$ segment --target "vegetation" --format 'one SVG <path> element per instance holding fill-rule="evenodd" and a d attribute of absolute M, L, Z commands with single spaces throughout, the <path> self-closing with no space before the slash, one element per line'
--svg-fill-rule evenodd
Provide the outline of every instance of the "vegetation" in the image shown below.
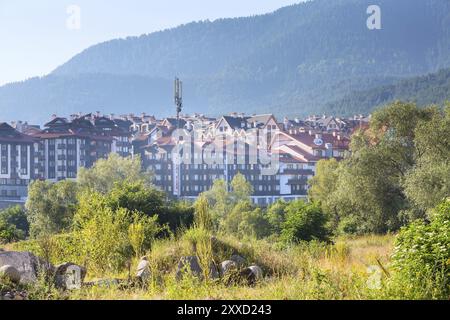
<path fill-rule="evenodd" d="M 15 241 L 24 240 L 29 232 L 29 225 L 26 214 L 24 210 L 21 206 L 14 206 L 0 211 L 0 243 L 7 243 Z"/>
<path fill-rule="evenodd" d="M 50 183 L 37 181 L 32 184 L 25 211 L 18 206 L 0 212 L 0 239 L 14 249 L 31 251 L 55 264 L 70 261 L 88 267 L 88 280 L 103 278 L 129 279 L 141 256 L 145 255 L 150 264 L 151 276 L 147 283 L 136 286 L 97 285 L 62 294 L 43 279 L 28 290 L 35 299 L 143 299 L 232 299 L 450 299 L 450 199 L 448 174 L 450 157 L 449 129 L 450 107 L 442 109 L 433 106 L 422 109 L 413 104 L 396 102 L 374 113 L 369 129 L 355 133 L 352 139 L 350 155 L 342 161 L 329 160 L 318 162 L 316 176 L 312 179 L 308 203 L 301 200 L 286 202 L 280 199 L 266 208 L 257 207 L 251 202 L 252 186 L 238 173 L 230 183 L 217 179 L 211 189 L 200 195 L 194 204 L 167 199 L 166 195 L 151 185 L 151 175 L 142 171 L 133 159 L 119 159 L 113 156 L 84 171 L 80 181 Z M 265 277 L 252 286 L 238 278 L 211 279 L 212 268 L 235 254 L 243 256 L 247 266 L 254 263 L 263 269 Z M 201 277 L 189 276 L 176 277 L 178 261 L 185 256 L 196 256 L 202 269 Z M 12 286 L 0 279 L 0 290 Z M 31 238 L 21 242 L 29 233 Z"/>
<path fill-rule="evenodd" d="M 353 92 L 338 101 L 327 103 L 326 110 L 332 114 L 347 114 L 350 110 L 355 114 L 365 114 L 382 106 L 393 102 L 397 100 L 410 101 L 417 103 L 420 106 L 426 106 L 432 104 L 436 104 L 441 105 L 450 100 L 450 69 L 446 68 L 434 73 L 412 78 L 399 80 L 391 84 L 379 86 L 366 90 Z"/>
<path fill-rule="evenodd" d="M 373 232 L 377 233 L 396 232 L 403 226 L 418 218 L 426 218 L 430 210 L 450 194 L 449 173 L 450 145 L 448 141 L 450 106 L 443 111 L 434 106 L 421 109 L 410 103 L 396 102 L 374 113 L 369 129 L 355 134 L 352 139 L 351 149 L 352 155 L 340 163 L 333 160 L 321 161 L 317 167 L 317 174 L 311 181 L 310 197 L 320 203 L 322 210 L 334 218 L 334 228 L 342 232 L 359 233 Z"/>

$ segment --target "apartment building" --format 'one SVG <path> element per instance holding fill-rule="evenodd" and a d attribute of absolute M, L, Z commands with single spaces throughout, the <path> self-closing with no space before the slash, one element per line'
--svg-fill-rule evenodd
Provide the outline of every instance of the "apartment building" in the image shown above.
<path fill-rule="evenodd" d="M 210 189 L 216 179 L 221 179 L 230 182 L 236 174 L 240 173 L 252 184 L 254 191 L 252 198 L 254 202 L 264 206 L 282 198 L 286 200 L 306 198 L 308 189 L 308 180 L 314 176 L 316 163 L 320 160 L 330 158 L 342 159 L 348 151 L 350 139 L 339 130 L 325 130 L 317 125 L 298 121 L 279 123 L 272 114 L 247 116 L 240 114 L 233 114 L 216 119 L 200 120 L 183 118 L 178 127 L 170 118 L 162 121 L 146 134 L 137 136 L 133 143 L 135 144 L 135 152 L 141 155 L 144 168 L 152 170 L 155 174 L 155 184 L 172 196 L 189 199 L 194 199 L 202 192 Z"/>
<path fill-rule="evenodd" d="M 145 115 L 104 116 L 98 113 L 72 115 L 68 118 L 55 116 L 41 128 L 22 122 L 15 122 L 11 125 L 0 122 L 0 201 L 24 201 L 29 182 L 36 179 L 55 181 L 76 178 L 80 168 L 93 166 L 96 161 L 114 153 L 124 157 L 140 154 L 143 168 L 154 171 L 155 184 L 172 197 L 194 199 L 202 192 L 209 190 L 217 179 L 222 179 L 229 182 L 240 172 L 251 183 L 254 191 L 252 198 L 255 203 L 262 205 L 270 204 L 280 198 L 287 200 L 306 198 L 308 190 L 308 180 L 314 176 L 316 164 L 319 160 L 328 158 L 343 159 L 349 151 L 350 135 L 357 129 L 367 127 L 370 118 L 358 116 L 348 119 L 312 116 L 302 120 L 285 118 L 279 123 L 273 114 L 247 115 L 234 113 L 217 118 L 211 118 L 200 114 L 182 115 L 178 118 L 157 119 L 153 116 Z"/>
<path fill-rule="evenodd" d="M 30 181 L 33 177 L 34 164 L 32 161 L 34 154 L 33 145 L 35 140 L 31 137 L 22 133 L 15 129 L 7 123 L 0 123 L 0 201 L 6 201 L 10 202 L 21 201 L 27 196 L 27 187 Z"/>
<path fill-rule="evenodd" d="M 80 167 L 90 167 L 99 159 L 105 158 L 111 153 L 116 153 L 124 157 L 132 155 L 131 134 L 129 130 L 129 123 L 125 121 L 112 119 L 108 117 L 97 115 L 88 114 L 86 115 L 72 115 L 70 120 L 60 117 L 54 116 L 52 120 L 45 124 L 43 130 L 30 134 L 37 141 L 34 143 L 35 155 L 34 159 L 35 167 L 35 173 L 36 178 L 57 181 L 76 178 Z"/>

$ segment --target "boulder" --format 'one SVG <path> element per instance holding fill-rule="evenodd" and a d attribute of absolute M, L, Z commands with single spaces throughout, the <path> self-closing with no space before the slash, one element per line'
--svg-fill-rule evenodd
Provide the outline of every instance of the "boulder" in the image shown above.
<path fill-rule="evenodd" d="M 57 288 L 65 290 L 71 290 L 80 289 L 83 284 L 84 279 L 86 275 L 87 270 L 83 267 L 70 262 L 68 263 L 64 263 L 56 266 L 55 275 L 55 284 Z"/>
<path fill-rule="evenodd" d="M 221 277 L 222 276 L 224 276 L 230 273 L 231 271 L 239 269 L 237 263 L 231 260 L 226 260 L 221 263 L 219 267 Z"/>
<path fill-rule="evenodd" d="M 26 284 L 35 282 L 37 278 L 40 271 L 46 272 L 53 271 L 54 267 L 49 263 L 37 257 L 29 252 L 25 252 L 5 251 L 0 253 L 0 267 L 8 265 L 16 268 L 19 272 L 21 277 L 20 282 Z"/>
<path fill-rule="evenodd" d="M 142 257 L 137 267 L 136 277 L 143 283 L 145 283 L 149 280 L 151 275 L 150 264 L 146 257 Z"/>
<path fill-rule="evenodd" d="M 20 283 L 21 277 L 20 272 L 14 267 L 10 265 L 5 265 L 1 267 L 0 268 L 0 276 L 6 277 L 7 278 L 12 282 L 17 284 Z"/>
<path fill-rule="evenodd" d="M 235 254 L 230 257 L 230 260 L 235 262 L 237 264 L 238 268 L 240 268 L 244 266 L 246 262 L 246 259 L 239 255 Z"/>
<path fill-rule="evenodd" d="M 263 272 L 262 270 L 259 266 L 253 265 L 241 271 L 240 275 L 242 279 L 243 280 L 249 284 L 252 285 L 261 280 L 262 280 L 263 276 Z"/>
<path fill-rule="evenodd" d="M 178 281 L 182 279 L 184 273 L 189 271 L 192 275 L 201 279 L 203 278 L 203 271 L 200 265 L 199 260 L 197 256 L 188 256 L 186 257 L 182 257 L 179 262 L 177 267 L 176 278 Z M 217 269 L 212 261 L 210 265 L 209 275 L 211 279 L 217 279 L 219 276 Z"/>

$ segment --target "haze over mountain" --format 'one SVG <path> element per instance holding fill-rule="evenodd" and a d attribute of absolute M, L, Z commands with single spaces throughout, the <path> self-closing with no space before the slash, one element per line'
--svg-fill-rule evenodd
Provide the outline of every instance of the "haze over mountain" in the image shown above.
<path fill-rule="evenodd" d="M 97 111 L 119 114 L 145 112 L 159 116 L 173 115 L 172 86 L 173 78 L 178 75 L 184 82 L 185 113 L 199 112 L 215 115 L 232 112 L 274 112 L 280 115 L 304 115 L 338 110 L 343 115 L 351 115 L 356 109 L 342 105 L 335 107 L 340 101 L 355 92 L 362 92 L 382 86 L 392 85 L 402 79 L 431 73 L 450 66 L 450 2 L 446 0 L 378 0 L 382 15 L 382 30 L 368 30 L 366 23 L 368 6 L 374 4 L 373 0 L 316 0 L 283 8 L 273 13 L 259 16 L 189 23 L 176 28 L 141 36 L 109 41 L 89 48 L 55 70 L 50 75 L 0 87 L 0 119 L 20 119 L 43 123 L 53 113 L 64 115 L 80 111 Z M 359 112 L 369 112 L 373 106 L 366 104 Z"/>
<path fill-rule="evenodd" d="M 326 110 L 333 114 L 353 113 L 357 114 L 366 112 L 382 106 L 394 101 L 399 100 L 413 102 L 420 106 L 426 106 L 432 104 L 443 106 L 445 103 L 450 101 L 450 69 L 442 69 L 439 72 L 402 80 L 390 85 L 385 85 L 367 90 L 363 91 L 354 92 L 337 101 L 331 102 L 326 105 Z"/>

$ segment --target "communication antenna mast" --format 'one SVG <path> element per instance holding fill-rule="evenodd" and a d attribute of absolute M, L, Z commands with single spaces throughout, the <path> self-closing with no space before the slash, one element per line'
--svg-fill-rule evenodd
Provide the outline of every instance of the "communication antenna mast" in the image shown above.
<path fill-rule="evenodd" d="M 174 98 L 176 107 L 177 117 L 177 126 L 179 130 L 179 120 L 180 114 L 182 110 L 182 102 L 183 104 L 182 97 L 182 90 L 183 92 L 182 85 L 182 81 L 178 80 L 180 79 L 176 77 L 175 79 L 174 86 Z"/>
<path fill-rule="evenodd" d="M 173 155 L 174 159 L 173 158 L 174 164 L 173 168 L 174 180 L 173 178 L 174 186 L 174 195 L 178 197 L 182 197 L 181 176 L 181 157 L 180 152 L 177 148 L 177 153 Z M 176 106 L 177 120 L 177 129 L 180 129 L 180 114 L 182 110 L 182 82 L 176 76 L 174 83 L 174 101 Z M 180 141 L 180 137 L 176 138 L 177 145 Z"/>

